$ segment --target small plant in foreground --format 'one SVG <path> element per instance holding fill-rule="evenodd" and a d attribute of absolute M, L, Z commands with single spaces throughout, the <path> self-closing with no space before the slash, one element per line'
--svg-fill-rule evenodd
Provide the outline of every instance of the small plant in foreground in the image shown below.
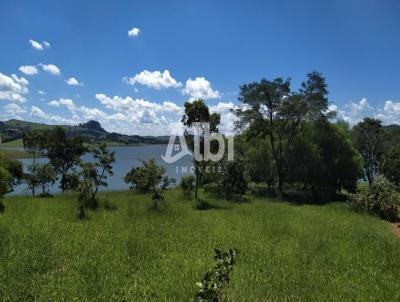
<path fill-rule="evenodd" d="M 225 296 L 224 288 L 230 281 L 229 277 L 229 273 L 232 271 L 238 251 L 237 249 L 231 249 L 225 252 L 215 249 L 216 256 L 215 257 L 216 262 L 216 266 L 208 271 L 203 277 L 201 282 L 196 283 L 200 288 L 193 301 L 212 302 L 217 302 L 221 301 Z"/>
<path fill-rule="evenodd" d="M 358 209 L 362 209 L 367 211 L 372 214 L 374 214 L 388 221 L 395 222 L 400 220 L 400 194 L 396 190 L 394 185 L 388 181 L 385 177 L 381 176 L 377 176 L 369 187 L 362 192 L 356 195 L 352 199 L 352 204 L 354 208 Z"/>

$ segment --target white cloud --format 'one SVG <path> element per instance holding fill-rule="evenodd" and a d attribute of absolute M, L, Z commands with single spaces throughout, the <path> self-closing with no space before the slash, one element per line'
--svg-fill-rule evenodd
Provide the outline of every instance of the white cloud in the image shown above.
<path fill-rule="evenodd" d="M 230 110 L 235 108 L 235 105 L 231 102 L 220 102 L 216 105 L 209 106 L 209 109 L 211 113 L 215 112 L 217 113 L 221 113 L 225 111 L 230 111 Z"/>
<path fill-rule="evenodd" d="M 143 70 L 143 71 L 130 78 L 122 78 L 125 82 L 131 85 L 135 85 L 137 83 L 158 90 L 164 88 L 178 88 L 182 86 L 182 84 L 174 79 L 170 74 L 169 70 L 164 70 L 164 72 Z"/>
<path fill-rule="evenodd" d="M 0 100 L 7 100 L 12 101 L 23 102 L 27 99 L 23 96 L 29 92 L 28 87 L 29 83 L 24 77 L 18 78 L 14 73 L 10 77 L 1 73 L 0 74 Z"/>
<path fill-rule="evenodd" d="M 44 41 L 41 43 L 32 39 L 30 39 L 29 42 L 33 48 L 35 48 L 37 50 L 43 50 L 45 48 L 50 48 L 51 45 L 50 44 L 48 41 Z"/>
<path fill-rule="evenodd" d="M 68 85 L 73 86 L 83 86 L 85 85 L 81 82 L 80 82 L 75 78 L 74 77 L 70 77 L 69 79 L 65 81 Z"/>
<path fill-rule="evenodd" d="M 72 99 L 67 99 L 61 98 L 57 100 L 53 100 L 49 102 L 48 101 L 48 105 L 55 107 L 66 106 L 69 111 L 74 112 L 77 108 Z"/>
<path fill-rule="evenodd" d="M 19 69 L 21 72 L 27 75 L 34 75 L 38 73 L 38 68 L 37 70 L 36 66 L 30 65 L 23 65 L 25 66 L 20 66 Z"/>
<path fill-rule="evenodd" d="M 58 115 L 49 114 L 44 112 L 44 111 L 39 108 L 35 106 L 31 106 L 30 116 L 35 117 L 33 118 L 38 118 L 47 122 L 52 123 L 74 124 L 76 124 L 77 120 L 72 119 L 68 119 Z"/>
<path fill-rule="evenodd" d="M 46 92 L 42 90 L 38 90 L 38 94 L 43 95 L 48 94 Z"/>
<path fill-rule="evenodd" d="M 42 50 L 44 49 L 42 44 L 32 39 L 30 39 L 29 42 L 33 48 L 35 48 L 37 50 Z"/>
<path fill-rule="evenodd" d="M 15 103 L 10 103 L 5 106 L 4 107 L 5 112 L 8 117 L 16 118 L 21 119 L 20 114 L 24 114 L 27 111 Z"/>
<path fill-rule="evenodd" d="M 186 85 L 182 92 L 184 94 L 190 95 L 192 98 L 201 99 L 208 100 L 206 99 L 220 98 L 221 96 L 218 90 L 212 90 L 210 82 L 208 81 L 203 77 L 195 77 L 197 78 L 193 80 L 190 78 L 186 81 Z"/>
<path fill-rule="evenodd" d="M 48 72 L 53 75 L 59 75 L 61 72 L 59 68 L 55 65 L 51 64 L 44 64 L 40 63 L 39 66 L 41 66 L 44 71 Z"/>
<path fill-rule="evenodd" d="M 139 28 L 135 27 L 132 28 L 132 29 L 128 31 L 128 36 L 131 37 L 135 37 L 139 35 L 141 31 Z"/>

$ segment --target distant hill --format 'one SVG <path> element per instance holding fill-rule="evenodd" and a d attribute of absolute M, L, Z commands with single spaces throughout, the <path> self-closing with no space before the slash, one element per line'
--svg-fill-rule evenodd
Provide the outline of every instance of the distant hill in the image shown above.
<path fill-rule="evenodd" d="M 120 134 L 114 132 L 110 133 L 103 129 L 100 123 L 93 120 L 91 120 L 85 123 L 73 126 L 65 125 L 58 125 L 63 128 L 64 128 L 69 136 L 82 136 L 87 143 L 96 143 L 104 141 L 110 144 L 119 144 L 123 145 L 138 144 L 167 144 L 169 137 L 167 136 L 150 136 L 128 135 Z M 3 143 L 21 139 L 24 131 L 35 129 L 44 130 L 50 130 L 58 126 L 56 125 L 50 125 L 13 119 L 5 122 L 0 122 L 0 134 Z"/>

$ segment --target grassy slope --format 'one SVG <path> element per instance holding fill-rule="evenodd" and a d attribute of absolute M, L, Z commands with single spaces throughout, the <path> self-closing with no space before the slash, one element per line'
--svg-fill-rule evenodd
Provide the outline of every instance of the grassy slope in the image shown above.
<path fill-rule="evenodd" d="M 23 147 L 22 139 L 18 139 L 4 143 L 2 143 L 1 142 L 0 147 Z"/>
<path fill-rule="evenodd" d="M 31 301 L 73 301 L 190 301 L 197 289 L 195 284 L 213 264 L 213 248 L 240 248 L 238 261 L 234 268 L 228 291 L 229 301 L 283 301 L 368 300 L 395 301 L 400 299 L 400 265 L 400 241 L 392 233 L 389 224 L 376 218 L 350 212 L 344 204 L 335 204 L 324 206 L 296 206 L 276 202 L 254 201 L 248 204 L 232 204 L 221 201 L 213 201 L 227 208 L 218 210 L 198 211 L 193 208 L 194 202 L 183 201 L 179 191 L 170 191 L 167 196 L 167 208 L 161 213 L 148 212 L 149 197 L 126 192 L 101 194 L 101 201 L 107 199 L 118 207 L 117 211 L 100 210 L 90 214 L 91 219 L 85 223 L 76 219 L 76 202 L 74 196 L 61 196 L 51 199 L 32 199 L 28 197 L 5 198 L 6 211 L 0 218 L 0 300 Z"/>
<path fill-rule="evenodd" d="M 10 159 L 24 159 L 33 158 L 33 155 L 26 152 L 22 150 L 14 150 L 0 149 L 0 156 L 3 156 Z"/>

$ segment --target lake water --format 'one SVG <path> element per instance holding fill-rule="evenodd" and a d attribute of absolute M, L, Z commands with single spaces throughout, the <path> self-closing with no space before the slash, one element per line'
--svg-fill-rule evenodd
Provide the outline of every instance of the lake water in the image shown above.
<path fill-rule="evenodd" d="M 131 167 L 141 166 L 140 160 L 147 160 L 154 157 L 158 164 L 163 165 L 166 169 L 166 175 L 175 178 L 178 184 L 182 176 L 187 175 L 187 174 L 184 170 L 182 174 L 182 167 L 187 167 L 188 174 L 192 165 L 192 157 L 188 154 L 175 163 L 171 164 L 165 163 L 161 157 L 166 151 L 167 145 L 142 145 L 144 146 L 124 147 L 109 147 L 110 150 L 115 151 L 115 157 L 116 161 L 113 165 L 113 169 L 114 175 L 108 177 L 107 181 L 108 183 L 108 187 L 101 187 L 100 190 L 125 190 L 129 189 L 129 185 L 125 184 L 122 178 L 133 168 Z M 23 194 L 27 195 L 31 192 L 26 190 L 26 185 L 23 184 L 15 188 L 13 195 L 17 194 L 19 195 Z M 86 162 L 91 162 L 92 158 L 90 154 L 85 154 L 81 159 Z M 51 193 L 56 193 L 60 192 L 57 182 L 50 190 Z M 21 161 L 25 166 L 31 163 L 32 159 L 22 159 Z M 37 160 L 40 162 L 48 162 L 46 158 Z M 15 149 L 22 149 L 20 148 L 12 148 Z"/>

